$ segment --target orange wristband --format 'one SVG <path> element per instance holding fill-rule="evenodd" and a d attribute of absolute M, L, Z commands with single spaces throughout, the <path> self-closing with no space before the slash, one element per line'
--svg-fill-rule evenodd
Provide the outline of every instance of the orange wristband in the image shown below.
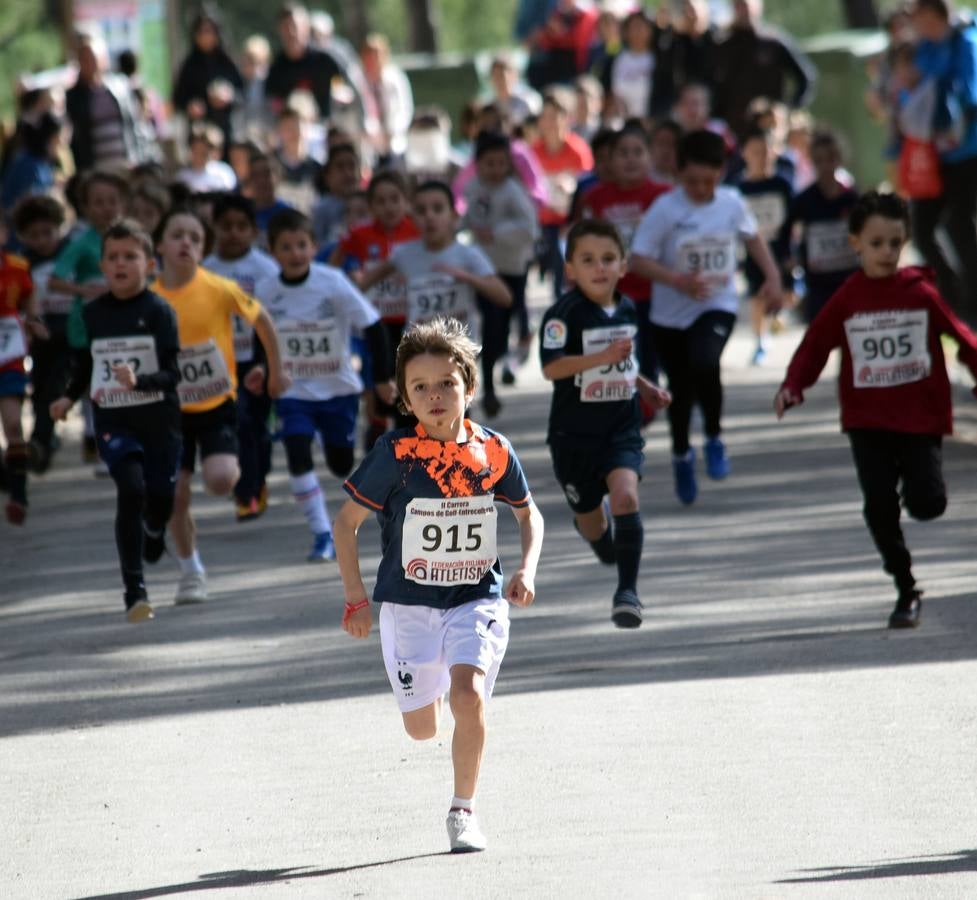
<path fill-rule="evenodd" d="M 364 599 L 354 604 L 355 603 L 346 602 L 342 621 L 343 627 L 347 624 L 350 618 L 353 614 L 361 609 L 368 607 L 370 602 L 369 599 L 364 598 Z"/>

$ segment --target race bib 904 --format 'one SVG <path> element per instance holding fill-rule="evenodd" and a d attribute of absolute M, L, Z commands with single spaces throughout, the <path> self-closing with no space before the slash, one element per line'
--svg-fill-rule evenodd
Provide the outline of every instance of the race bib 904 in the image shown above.
<path fill-rule="evenodd" d="M 99 339 L 92 341 L 91 350 L 93 365 L 90 386 L 91 401 L 102 408 L 119 408 L 136 406 L 159 402 L 164 398 L 162 392 L 129 390 L 121 385 L 114 374 L 114 367 L 128 364 L 136 376 L 158 373 L 158 359 L 155 340 L 152 335 Z"/>
<path fill-rule="evenodd" d="M 858 314 L 845 321 L 845 330 L 852 363 L 854 388 L 877 388 L 898 386 L 923 380 L 930 375 L 932 362 L 928 347 L 928 310 L 885 311 Z"/>
<path fill-rule="evenodd" d="M 232 387 L 225 359 L 215 341 L 212 339 L 206 342 L 181 349 L 178 357 L 181 376 L 178 391 L 181 406 L 185 406 L 214 398 L 223 396 L 231 393 Z"/>
<path fill-rule="evenodd" d="M 438 499 L 416 498 L 408 502 L 402 534 L 402 563 L 406 579 L 418 584 L 448 587 L 463 584 L 478 584 L 495 564 L 497 557 L 497 541 L 496 536 L 497 514 L 493 495 Z"/>

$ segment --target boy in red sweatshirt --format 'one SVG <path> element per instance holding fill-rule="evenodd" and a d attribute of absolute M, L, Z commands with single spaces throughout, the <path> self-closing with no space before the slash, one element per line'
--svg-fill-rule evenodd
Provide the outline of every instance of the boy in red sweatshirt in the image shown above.
<path fill-rule="evenodd" d="M 816 382 L 833 348 L 840 347 L 842 353 L 839 390 L 842 428 L 848 435 L 863 496 L 865 520 L 883 560 L 883 567 L 894 579 L 899 597 L 889 620 L 889 628 L 911 628 L 919 625 L 922 592 L 915 587 L 910 557 L 900 525 L 900 492 L 908 513 L 919 521 L 939 518 L 948 504 L 942 472 L 942 437 L 952 432 L 951 394 L 940 337 L 948 333 L 959 345 L 959 358 L 977 378 L 977 337 L 951 311 L 937 292 L 929 271 L 915 267 L 897 268 L 908 233 L 908 209 L 898 196 L 873 192 L 862 195 L 849 216 L 849 235 L 862 267 L 840 287 L 808 329 L 791 362 L 774 404 L 778 418 L 803 399 L 803 391 Z"/>

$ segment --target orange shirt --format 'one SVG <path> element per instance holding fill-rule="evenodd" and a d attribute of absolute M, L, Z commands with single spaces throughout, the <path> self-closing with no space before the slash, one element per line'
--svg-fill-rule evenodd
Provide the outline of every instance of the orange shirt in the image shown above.
<path fill-rule="evenodd" d="M 233 281 L 216 275 L 198 266 L 196 273 L 190 282 L 176 290 L 166 289 L 158 279 L 151 288 L 171 305 L 176 313 L 181 347 L 186 348 L 213 340 L 224 358 L 232 388 L 227 394 L 182 406 L 183 412 L 198 413 L 213 409 L 235 396 L 237 384 L 233 337 L 233 315 L 237 314 L 253 325 L 262 310 L 260 303 L 242 290 Z"/>
<path fill-rule="evenodd" d="M 25 305 L 33 291 L 33 284 L 30 274 L 29 264 L 22 257 L 0 251 L 0 318 L 15 317 L 26 347 L 26 336 L 23 332 L 22 313 Z M 0 371 L 24 371 L 24 357 L 20 356 L 0 367 Z"/>

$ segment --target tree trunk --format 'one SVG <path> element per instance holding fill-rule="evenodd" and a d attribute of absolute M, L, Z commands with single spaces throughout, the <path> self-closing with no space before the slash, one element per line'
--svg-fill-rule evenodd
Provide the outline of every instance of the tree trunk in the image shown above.
<path fill-rule="evenodd" d="M 412 52 L 429 53 L 437 53 L 437 34 L 430 0 L 405 0 L 410 34 L 410 44 Z"/>
<path fill-rule="evenodd" d="M 878 28 L 880 23 L 877 9 L 874 0 L 841 0 L 846 23 L 849 28 Z"/>
<path fill-rule="evenodd" d="M 366 37 L 372 31 L 366 2 L 362 0 L 343 0 L 342 5 L 346 36 L 358 51 L 361 47 Z"/>

